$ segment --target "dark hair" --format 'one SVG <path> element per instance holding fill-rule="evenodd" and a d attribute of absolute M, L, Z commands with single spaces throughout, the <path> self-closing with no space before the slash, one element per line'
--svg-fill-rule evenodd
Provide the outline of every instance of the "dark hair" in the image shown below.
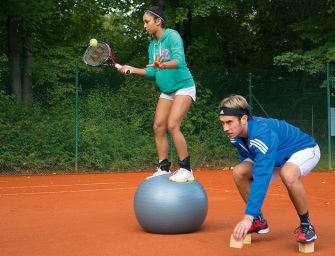
<path fill-rule="evenodd" d="M 156 21 L 157 18 L 161 18 L 161 27 L 164 28 L 165 28 L 166 18 L 165 12 L 166 6 L 165 2 L 161 1 L 156 5 L 158 6 L 153 6 L 147 9 L 146 13 L 147 13 L 154 17 L 155 21 Z"/>

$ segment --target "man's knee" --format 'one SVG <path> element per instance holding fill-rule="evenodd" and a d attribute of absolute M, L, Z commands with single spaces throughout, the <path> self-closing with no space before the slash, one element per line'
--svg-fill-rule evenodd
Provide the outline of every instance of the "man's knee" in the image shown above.
<path fill-rule="evenodd" d="M 233 177 L 235 181 L 242 180 L 252 179 L 252 173 L 253 163 L 249 162 L 245 161 L 247 162 L 243 162 L 235 166 L 233 170 Z"/>
<path fill-rule="evenodd" d="M 291 185 L 298 181 L 301 176 L 301 174 L 300 170 L 298 166 L 292 163 L 286 163 L 282 168 L 280 172 L 280 176 L 284 184 L 288 187 L 293 186 Z"/>

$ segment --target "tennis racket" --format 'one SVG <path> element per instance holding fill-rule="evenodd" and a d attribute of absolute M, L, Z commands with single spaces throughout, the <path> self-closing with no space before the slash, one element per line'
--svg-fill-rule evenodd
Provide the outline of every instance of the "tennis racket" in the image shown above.
<path fill-rule="evenodd" d="M 120 68 L 121 66 L 120 64 L 116 63 L 112 56 L 111 48 L 110 47 L 107 43 L 101 41 L 100 40 L 96 46 L 89 46 L 86 50 L 84 54 L 83 59 L 85 63 L 86 64 L 93 67 L 102 66 L 115 66 L 115 68 Z M 110 58 L 114 64 L 108 64 L 107 62 Z M 130 74 L 130 70 L 126 68 L 125 72 L 126 74 Z"/>

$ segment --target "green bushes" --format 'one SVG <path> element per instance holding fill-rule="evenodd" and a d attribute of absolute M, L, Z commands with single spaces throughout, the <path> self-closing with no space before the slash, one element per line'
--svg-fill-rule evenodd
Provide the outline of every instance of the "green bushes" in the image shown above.
<path fill-rule="evenodd" d="M 160 93 L 154 81 L 140 77 L 120 75 L 114 68 L 89 68 L 81 65 L 79 76 L 78 172 L 103 172 L 154 169 L 158 160 L 152 126 L 157 102 Z M 6 91 L 9 86 L 4 79 L 0 80 L 0 172 L 11 174 L 34 173 L 73 172 L 75 163 L 75 74 L 69 75 L 65 77 L 53 75 L 55 80 L 46 79 L 35 84 L 34 91 L 34 105 L 29 108 L 16 104 L 14 98 Z M 193 103 L 182 124 L 181 129 L 187 142 L 192 168 L 220 168 L 234 166 L 239 160 L 235 149 L 230 144 L 228 137 L 222 132 L 218 114 L 218 105 L 221 99 L 233 93 L 246 96 L 248 92 L 248 76 L 244 75 L 201 72 L 193 72 L 197 89 L 197 101 Z M 257 98 L 271 117 L 288 120 L 316 138 L 325 153 L 317 168 L 322 169 L 327 168 L 326 135 L 327 122 L 323 88 L 305 90 L 305 95 L 285 92 L 301 84 L 299 79 L 292 80 L 289 76 L 283 81 L 272 74 L 268 79 L 258 75 L 254 80 L 253 90 Z M 178 156 L 172 142 L 171 149 L 173 169 L 177 167 Z M 261 108 L 253 102 L 253 115 L 264 115 Z M 47 74 L 51 67 L 47 65 L 48 71 L 39 69 L 40 73 Z M 309 115 L 311 109 L 315 109 L 315 116 Z M 6 71 L 2 71 L 2 78 L 6 77 Z M 315 85 L 320 85 L 316 80 Z"/>
<path fill-rule="evenodd" d="M 78 167 L 80 172 L 94 172 L 140 170 L 154 168 L 158 160 L 152 127 L 156 105 L 160 93 L 154 81 L 138 77 L 130 76 L 116 87 L 108 80 L 99 78 L 99 74 L 95 73 L 80 76 L 78 139 Z M 1 91 L 0 138 L 0 164 L 1 172 L 11 174 L 34 173 L 72 172 L 74 168 L 75 156 L 75 95 L 74 90 L 62 90 L 54 85 L 46 88 L 35 88 L 39 92 L 34 104 L 31 108 L 15 104 L 12 97 Z M 211 100 L 211 91 L 197 83 L 197 101 L 193 104 L 182 125 L 182 130 L 188 143 L 189 151 L 192 161 L 196 160 L 221 127 L 217 114 L 217 102 Z M 227 153 L 222 150 L 230 142 L 221 134 L 197 162 L 197 166 L 218 165 L 230 165 Z M 178 157 L 172 144 L 172 162 L 176 166 Z M 121 76 L 116 72 L 114 76 Z M 234 150 L 230 148 L 228 152 Z M 89 83 L 93 80 L 94 84 Z"/>

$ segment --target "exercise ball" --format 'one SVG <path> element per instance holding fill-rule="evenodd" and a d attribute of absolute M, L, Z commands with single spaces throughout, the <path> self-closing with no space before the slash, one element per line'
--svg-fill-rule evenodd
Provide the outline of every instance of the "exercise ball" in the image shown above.
<path fill-rule="evenodd" d="M 208 210 L 208 200 L 206 192 L 202 185 L 196 180 L 184 183 L 178 183 L 169 181 L 170 174 L 165 175 L 160 175 L 144 181 L 138 186 L 134 198 L 134 210 L 137 221 L 144 230 L 150 233 L 163 234 L 176 234 L 189 233 L 198 230 L 206 218 Z"/>

